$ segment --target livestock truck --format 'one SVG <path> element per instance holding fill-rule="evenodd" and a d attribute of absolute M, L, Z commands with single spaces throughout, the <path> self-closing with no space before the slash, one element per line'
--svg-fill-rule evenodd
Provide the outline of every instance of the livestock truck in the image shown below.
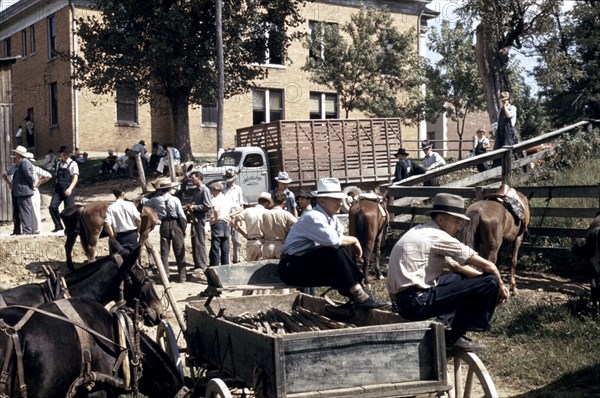
<path fill-rule="evenodd" d="M 201 168 L 206 184 L 222 179 L 227 169 L 233 169 L 238 173 L 237 183 L 242 187 L 247 203 L 256 203 L 257 197 L 262 191 L 270 191 L 275 185 L 275 178 L 280 171 L 286 171 L 292 180 L 288 188 L 297 193 L 302 189 L 314 190 L 318 179 L 326 177 L 334 177 L 339 179 L 345 192 L 353 194 L 391 181 L 396 161 L 392 154 L 402 145 L 401 120 L 396 118 L 383 119 L 331 120 L 280 121 L 239 129 L 236 133 L 236 147 L 226 150 L 219 158 L 216 166 L 205 166 Z"/>

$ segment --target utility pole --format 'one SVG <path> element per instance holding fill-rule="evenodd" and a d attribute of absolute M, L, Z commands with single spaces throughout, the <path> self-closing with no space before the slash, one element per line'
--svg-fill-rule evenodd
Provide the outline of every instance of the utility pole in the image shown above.
<path fill-rule="evenodd" d="M 224 67 L 223 44 L 222 15 L 222 0 L 216 0 L 216 23 L 217 57 L 218 87 L 217 93 L 218 97 L 217 102 L 217 159 L 224 150 L 223 137 L 223 125 L 224 103 Z"/>

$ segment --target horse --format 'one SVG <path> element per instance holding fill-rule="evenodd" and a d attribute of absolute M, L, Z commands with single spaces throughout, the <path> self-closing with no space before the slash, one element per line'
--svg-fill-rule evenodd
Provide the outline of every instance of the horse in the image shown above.
<path fill-rule="evenodd" d="M 57 398 L 62 397 L 116 397 L 138 387 L 139 392 L 151 398 L 191 397 L 191 393 L 184 385 L 184 377 L 157 343 L 140 331 L 138 346 L 135 333 L 126 330 L 122 335 L 117 325 L 132 324 L 124 315 L 110 313 L 97 302 L 76 298 L 41 304 L 37 307 L 16 306 L 0 309 L 0 359 L 7 378 L 5 384 L 0 381 L 0 396 L 7 397 Z"/>
<path fill-rule="evenodd" d="M 106 215 L 107 209 L 111 202 L 99 201 L 81 205 L 78 204 L 63 210 L 60 215 L 65 227 L 65 234 L 67 238 L 65 245 L 66 262 L 70 271 L 74 270 L 74 266 L 71 253 L 78 235 L 88 261 L 94 261 L 96 253 L 96 247 L 100 238 L 108 236 L 104 228 L 104 222 Z M 134 201 L 140 212 L 141 218 L 139 244 L 143 247 L 150 233 L 158 222 L 158 217 L 155 209 L 141 205 L 138 201 Z"/>
<path fill-rule="evenodd" d="M 591 263 L 593 270 L 593 275 L 591 285 L 591 298 L 595 316 L 600 308 L 600 211 L 599 211 L 587 230 L 586 238 L 584 244 L 578 242 L 572 247 L 571 252 L 575 255 L 584 258 Z"/>
<path fill-rule="evenodd" d="M 120 285 L 124 281 L 123 294 L 125 302 L 132 309 L 135 299 L 141 299 L 145 323 L 150 327 L 159 324 L 163 313 L 163 307 L 159 297 L 154 288 L 153 283 L 145 271 L 137 262 L 141 250 L 139 246 L 130 253 L 122 248 L 115 239 L 111 237 L 110 244 L 115 246 L 118 252 L 101 258 L 65 275 L 66 286 L 62 287 L 49 280 L 47 283 L 33 284 L 27 284 L 3 291 L 0 295 L 0 306 L 21 305 L 35 306 L 42 303 L 64 298 L 65 288 L 70 296 L 75 297 L 90 299 L 105 305 L 113 301 L 120 301 Z"/>
<path fill-rule="evenodd" d="M 354 200 L 349 209 L 349 232 L 351 236 L 355 236 L 359 241 L 362 249 L 363 271 L 365 279 L 365 283 L 369 284 L 369 268 L 371 264 L 372 255 L 375 254 L 375 260 L 374 265 L 376 278 L 380 280 L 384 278 L 380 270 L 380 256 L 381 252 L 380 245 L 385 236 L 388 224 L 389 216 L 387 209 L 387 199 L 374 193 L 359 194 L 358 200 Z"/>
<path fill-rule="evenodd" d="M 512 244 L 510 281 L 509 288 L 512 295 L 516 294 L 516 286 L 515 273 L 518 260 L 518 254 L 526 230 L 529 224 L 530 218 L 529 198 L 511 188 L 504 185 L 497 194 L 493 195 L 485 200 L 478 201 L 467 208 L 465 215 L 469 217 L 470 221 L 464 224 L 461 231 L 461 241 L 479 252 L 481 256 L 496 264 L 499 251 L 503 243 Z M 509 203 L 519 203 L 522 208 L 521 218 L 517 216 L 507 208 Z"/>

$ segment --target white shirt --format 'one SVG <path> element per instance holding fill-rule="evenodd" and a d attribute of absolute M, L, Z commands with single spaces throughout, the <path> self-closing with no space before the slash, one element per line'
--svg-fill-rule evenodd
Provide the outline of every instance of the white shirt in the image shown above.
<path fill-rule="evenodd" d="M 423 163 L 423 167 L 427 170 L 439 167 L 444 166 L 446 163 L 442 156 L 432 150 L 431 149 L 430 155 L 429 157 L 425 157 Z"/>
<path fill-rule="evenodd" d="M 36 187 L 38 183 L 42 178 L 47 177 L 52 177 L 51 173 L 38 166 L 34 165 L 33 164 L 34 176 L 34 189 L 38 189 Z"/>
<path fill-rule="evenodd" d="M 217 212 L 218 220 L 230 222 L 229 216 L 231 212 L 232 206 L 230 201 L 223 193 L 219 193 L 217 196 L 212 198 L 213 209 Z"/>
<path fill-rule="evenodd" d="M 122 200 L 124 199 L 118 199 L 108 207 L 104 222 L 111 225 L 115 233 L 128 232 L 128 231 L 137 230 L 136 220 L 141 220 L 140 214 L 133 202 Z"/>
<path fill-rule="evenodd" d="M 234 183 L 231 187 L 225 186 L 223 191 L 223 195 L 225 195 L 229 200 L 232 206 L 232 211 L 235 211 L 242 208 L 242 207 L 246 202 L 243 195 L 242 188 L 238 185 Z"/>
<path fill-rule="evenodd" d="M 237 215 L 236 218 L 243 220 L 245 224 L 246 228 L 246 232 L 249 238 L 254 239 L 262 237 L 261 227 L 262 223 L 262 215 L 269 210 L 265 208 L 261 205 L 255 205 L 257 206 L 247 208 Z"/>

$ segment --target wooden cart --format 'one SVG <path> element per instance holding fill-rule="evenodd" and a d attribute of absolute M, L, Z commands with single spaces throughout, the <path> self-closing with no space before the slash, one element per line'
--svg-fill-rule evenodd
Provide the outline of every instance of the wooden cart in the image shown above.
<path fill-rule="evenodd" d="M 255 397 L 315 398 L 320 397 L 403 397 L 423 394 L 454 395 L 448 377 L 443 326 L 435 322 L 405 322 L 392 312 L 375 310 L 353 312 L 330 306 L 326 300 L 298 293 L 283 295 L 267 295 L 235 297 L 191 302 L 186 306 L 188 361 L 192 366 L 216 369 L 215 377 L 207 384 L 206 397 L 229 397 L 229 387 L 237 386 L 252 389 Z M 228 320 L 222 316 L 254 313 L 274 307 L 288 312 L 298 306 L 333 319 L 355 324 L 356 328 L 292 333 L 281 335 L 270 335 L 250 329 Z M 486 396 L 496 396 L 491 383 L 492 391 L 487 391 Z M 475 374 L 480 381 L 481 375 Z"/>

